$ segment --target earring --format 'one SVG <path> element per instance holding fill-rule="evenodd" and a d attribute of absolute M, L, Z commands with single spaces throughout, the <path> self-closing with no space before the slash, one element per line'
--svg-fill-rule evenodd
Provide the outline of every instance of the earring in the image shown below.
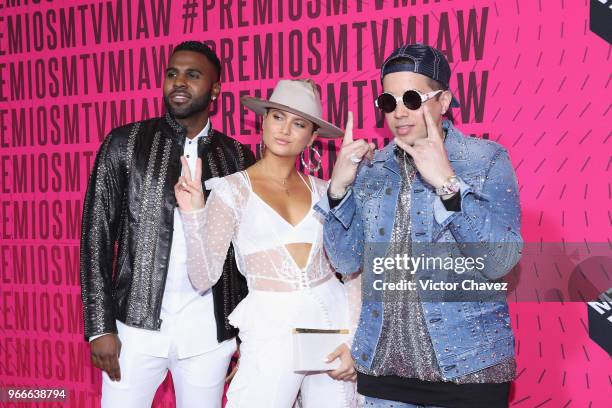
<path fill-rule="evenodd" d="M 263 133 L 260 140 L 259 149 L 259 159 L 261 159 L 263 158 L 266 147 L 264 142 L 263 139 Z"/>
<path fill-rule="evenodd" d="M 321 167 L 322 162 L 321 155 L 314 147 L 310 146 L 309 145 L 308 149 L 304 149 L 301 153 L 301 162 L 305 170 L 310 173 L 316 173 Z M 310 150 L 315 159 L 314 161 L 310 158 L 312 154 L 308 154 L 309 158 L 308 163 L 306 163 L 305 157 L 304 153 L 308 150 Z M 316 161 L 316 164 L 313 162 Z"/>
<path fill-rule="evenodd" d="M 212 96 L 211 98 L 214 102 L 215 101 L 217 97 L 216 96 Z"/>

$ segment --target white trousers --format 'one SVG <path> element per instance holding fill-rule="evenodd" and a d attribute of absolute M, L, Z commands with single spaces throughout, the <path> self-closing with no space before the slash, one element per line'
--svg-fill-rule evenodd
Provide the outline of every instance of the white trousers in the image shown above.
<path fill-rule="evenodd" d="M 133 408 L 150 408 L 156 392 L 170 370 L 175 390 L 176 404 L 177 408 L 200 408 L 204 407 L 221 408 L 222 398 L 225 385 L 224 381 L 231 358 L 236 350 L 236 339 L 229 340 L 221 343 L 219 347 L 211 351 L 191 357 L 179 359 L 175 348 L 171 347 L 169 358 L 156 357 L 140 353 L 138 349 L 138 344 L 130 344 L 129 339 L 122 339 L 122 347 L 119 359 L 121 374 L 121 382 L 112 382 L 104 371 L 103 374 L 101 408 L 107 408 L 128 407 Z"/>
<path fill-rule="evenodd" d="M 240 348 L 240 366 L 228 390 L 226 408 L 292 408 L 299 392 L 301 395 L 301 407 L 306 408 L 347 408 L 356 406 L 355 383 L 334 380 L 325 372 L 306 373 L 293 371 L 293 346 L 291 330 L 296 327 L 317 328 L 348 328 L 348 308 L 344 286 L 335 277 L 315 288 L 291 292 L 272 292 L 252 290 L 230 316 L 230 322 L 239 329 L 242 342 Z"/>

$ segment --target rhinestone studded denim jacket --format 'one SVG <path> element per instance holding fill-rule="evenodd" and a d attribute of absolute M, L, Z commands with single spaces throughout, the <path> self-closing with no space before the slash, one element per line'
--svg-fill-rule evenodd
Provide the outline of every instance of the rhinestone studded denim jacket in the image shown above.
<path fill-rule="evenodd" d="M 413 256 L 442 257 L 480 257 L 484 266 L 477 274 L 478 281 L 494 281 L 507 274 L 519 262 L 522 246 L 519 195 L 515 174 L 506 150 L 496 142 L 465 136 L 446 120 L 443 125 L 447 135 L 444 142 L 450 162 L 461 183 L 461 211 L 455 212 L 447 211 L 432 187 L 417 174 L 413 183 L 410 213 Z M 395 144 L 391 143 L 376 153 L 372 161 L 360 167 L 355 181 L 342 201 L 331 210 L 326 196 L 317 204 L 316 209 L 325 216 L 324 243 L 331 264 L 340 274 L 350 274 L 362 271 L 362 305 L 360 321 L 353 345 L 353 356 L 358 367 L 370 368 L 381 333 L 384 314 L 380 284 L 375 285 L 376 280 L 384 279 L 384 274 L 373 273 L 372 263 L 375 258 L 385 257 L 390 242 L 402 174 L 395 158 Z M 425 320 L 443 378 L 449 380 L 486 368 L 514 356 L 514 340 L 506 301 L 504 296 L 483 300 L 474 298 L 473 294 L 454 292 L 452 301 L 424 297 L 418 285 Z M 458 279 L 455 270 L 417 270 L 416 277 L 421 280 L 446 281 Z"/>

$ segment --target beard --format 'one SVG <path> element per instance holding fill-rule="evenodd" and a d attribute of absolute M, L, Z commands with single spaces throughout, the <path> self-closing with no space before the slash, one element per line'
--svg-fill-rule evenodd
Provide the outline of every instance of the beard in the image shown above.
<path fill-rule="evenodd" d="M 163 97 L 164 104 L 166 109 L 171 115 L 177 119 L 185 119 L 190 117 L 205 110 L 209 106 L 211 99 L 210 92 L 207 92 L 199 98 L 193 98 L 189 100 L 190 101 L 179 106 L 173 106 L 170 101 L 168 94 Z"/>

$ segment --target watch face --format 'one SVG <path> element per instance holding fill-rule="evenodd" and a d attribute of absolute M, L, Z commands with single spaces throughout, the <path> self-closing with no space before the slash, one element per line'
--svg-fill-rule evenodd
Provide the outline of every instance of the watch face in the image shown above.
<path fill-rule="evenodd" d="M 452 179 L 449 184 L 449 189 L 454 193 L 459 191 L 460 189 L 460 185 L 459 180 L 455 178 L 456 179 Z"/>
<path fill-rule="evenodd" d="M 460 189 L 460 182 L 458 178 L 456 177 L 450 177 L 445 187 L 449 192 L 450 193 L 455 193 L 459 191 Z"/>

